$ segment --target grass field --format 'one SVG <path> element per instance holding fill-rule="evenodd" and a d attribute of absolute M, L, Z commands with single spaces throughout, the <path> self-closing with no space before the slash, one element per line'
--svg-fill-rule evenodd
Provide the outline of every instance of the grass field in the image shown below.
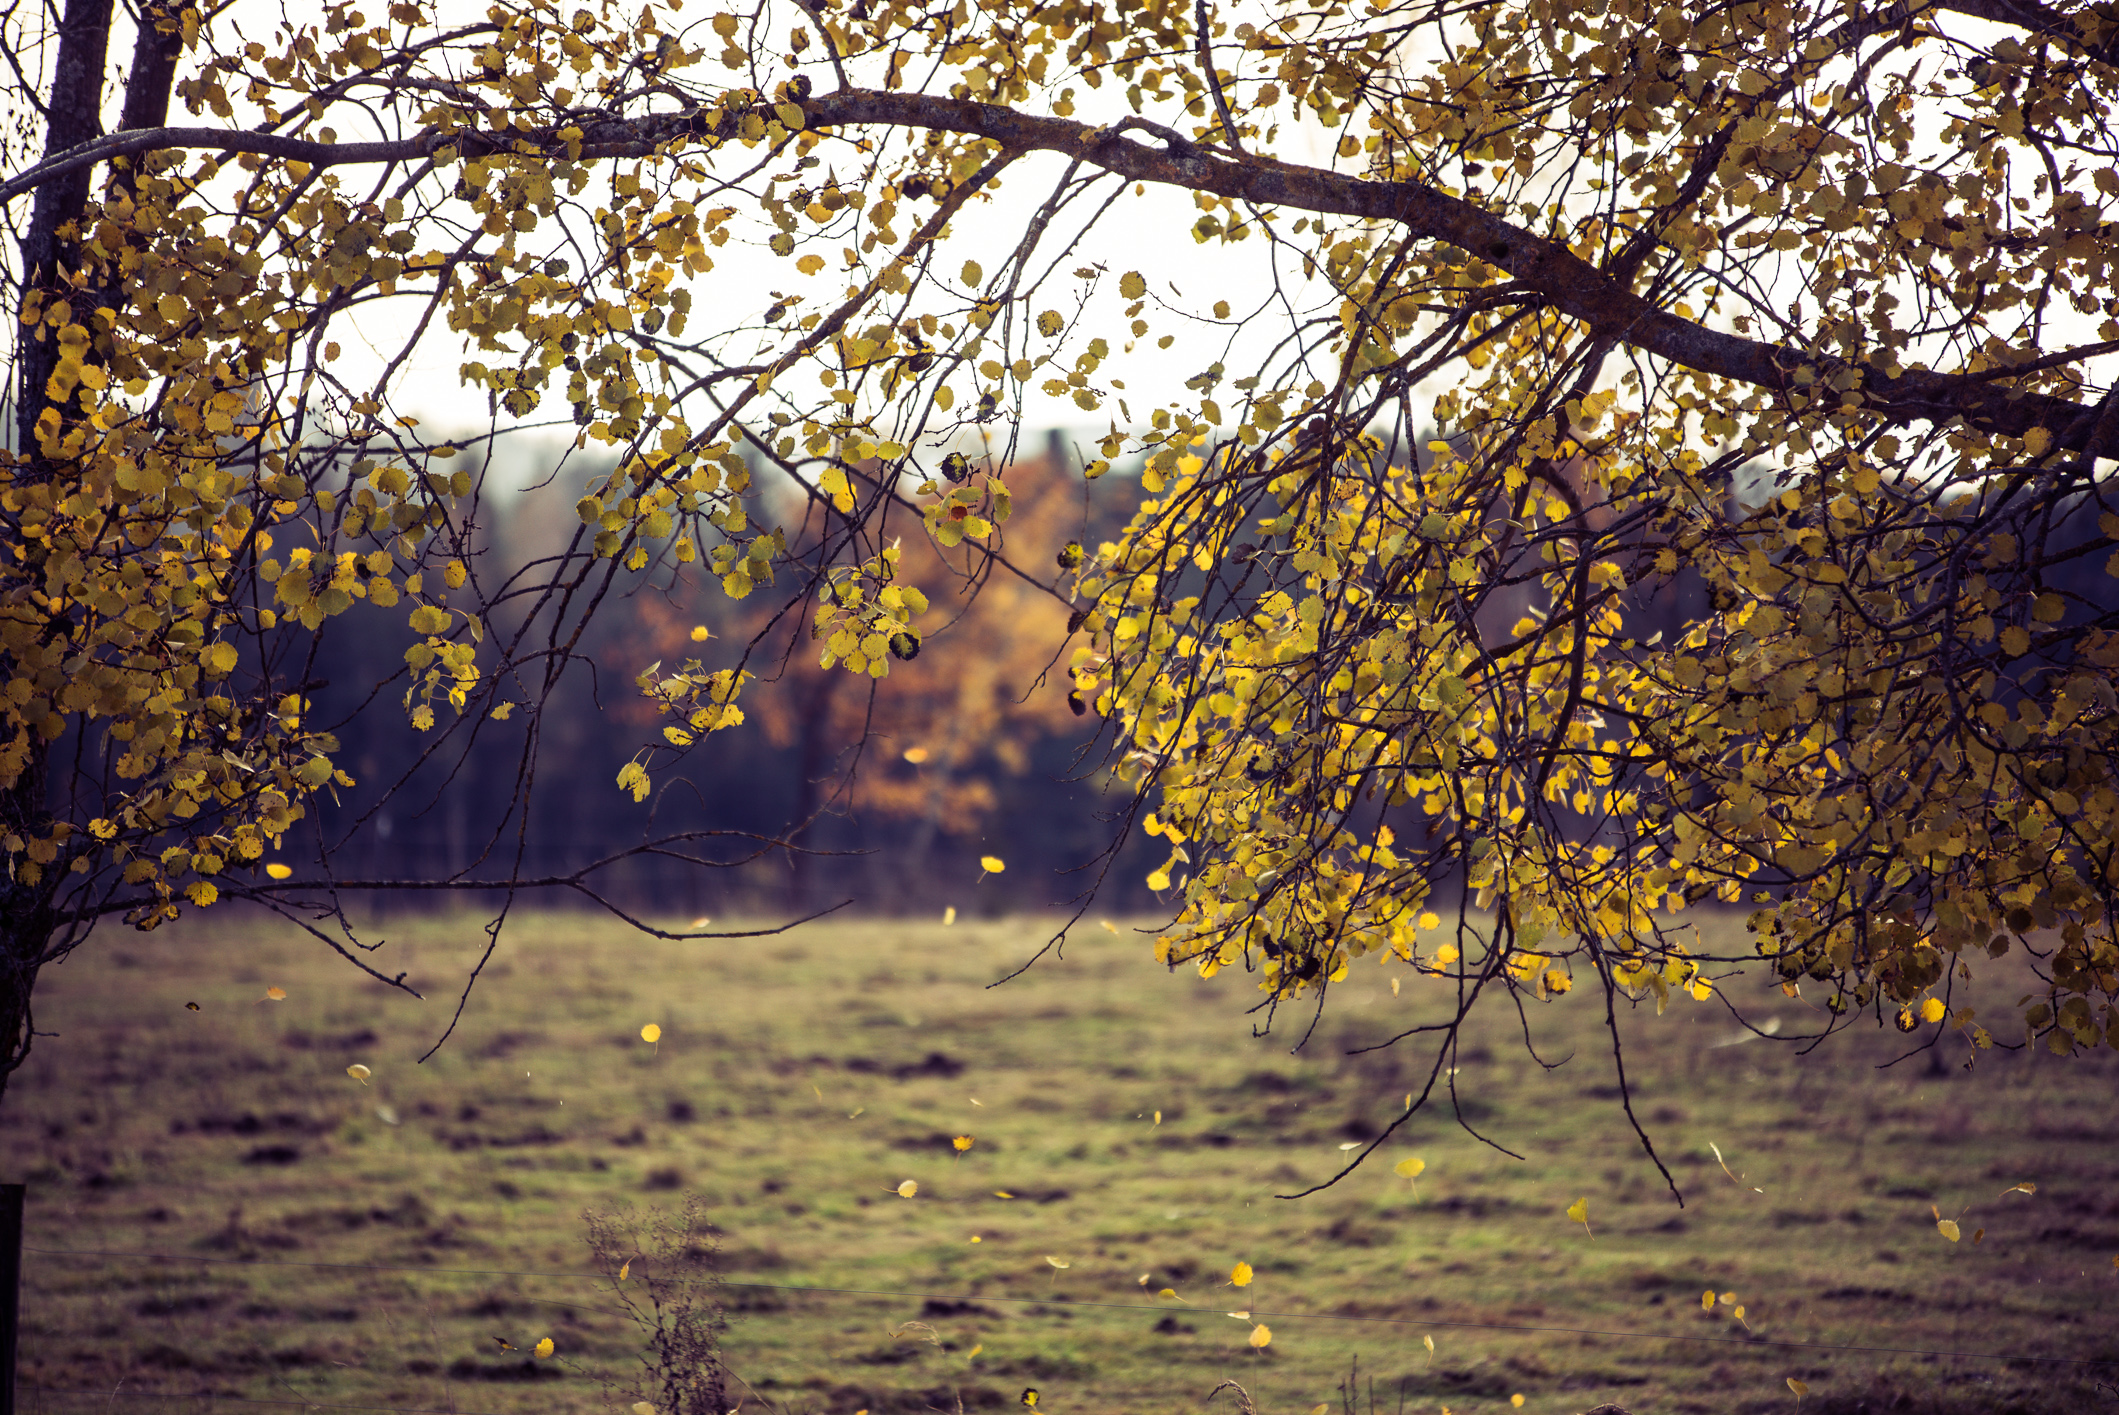
<path fill-rule="evenodd" d="M 2119 1369 L 2032 1359 L 2119 1362 L 2119 1058 L 1987 1053 L 1973 1072 L 1911 1060 L 1887 1070 L 1897 1033 L 1848 1037 L 1815 1055 L 1741 1035 L 1717 1004 L 1623 1018 L 1638 1107 L 1686 1195 L 1678 1209 L 1618 1113 L 1598 1006 L 1578 993 L 1532 1012 L 1543 1071 L 1497 1013 L 1461 1056 L 1466 1115 L 1519 1160 L 1476 1142 L 1446 1116 L 1415 1118 L 1364 1171 L 1306 1200 L 1274 1198 L 1321 1178 L 1403 1106 L 1416 1058 L 1398 1051 L 1346 1054 L 1434 1012 L 1434 983 L 1361 964 L 1303 1055 L 1249 1034 L 1250 979 L 1164 974 L 1139 938 L 1095 930 L 1005 988 L 984 987 L 1035 947 L 1038 923 L 827 923 L 774 939 L 667 945 L 564 914 L 516 925 L 446 1050 L 420 1066 L 482 938 L 473 920 L 396 923 L 378 963 L 428 992 L 425 1004 L 387 993 L 299 937 L 238 923 L 101 939 L 41 984 L 38 1052 L 0 1106 L 0 1177 L 30 1180 L 29 1244 L 25 1275 L 24 1408 L 73 1415 L 204 1408 L 154 1393 L 503 1414 L 596 1409 L 637 1342 L 604 1290 L 585 1275 L 584 1210 L 706 1203 L 730 1285 L 729 1357 L 747 1398 L 795 1415 L 1006 1409 L 1034 1385 L 1047 1415 L 1194 1410 L 1222 1378 L 1242 1381 L 1267 1415 L 1335 1408 L 1358 1361 L 1358 1412 L 1509 1412 L 1561 1415 L 1613 1400 L 1636 1412 L 1795 1411 L 1789 1376 L 1808 1384 L 1804 1412 L 2118 1410 Z M 1998 1354 L 2011 1359 L 1796 1348 L 1774 1342 Z M 1963 1219 L 1963 1242 L 1944 1241 L 1930 1207 Z M 1773 992 L 1786 1036 L 1810 1014 Z M 552 1362 L 499 1350 L 553 1337 Z M 1409 1155 L 1426 1161 L 1416 1190 L 1390 1168 Z M 1223 1285 L 1239 1260 L 1257 1272 L 1247 1290 Z M 1563 1213 L 1584 1197 L 1592 1236 Z"/>

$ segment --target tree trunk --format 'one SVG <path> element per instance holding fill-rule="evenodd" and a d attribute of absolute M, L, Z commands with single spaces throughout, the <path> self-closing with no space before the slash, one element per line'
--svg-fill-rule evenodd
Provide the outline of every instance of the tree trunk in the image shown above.
<path fill-rule="evenodd" d="M 64 928 L 55 900 L 67 876 L 55 871 L 33 884 L 21 883 L 11 863 L 0 886 L 0 1097 L 35 1041 L 32 998 L 39 971 L 78 940 L 78 932 Z M 110 332 L 88 319 L 86 305 L 118 307 L 125 297 L 122 288 L 91 289 L 85 299 L 72 283 L 78 255 L 70 229 L 83 214 L 96 174 L 85 167 L 39 188 L 20 253 L 22 281 L 13 311 L 18 316 L 31 291 L 42 291 L 47 301 L 69 300 L 76 320 L 90 325 L 99 353 Z M 58 46 L 48 104 L 45 156 L 55 155 L 101 135 L 104 73 L 113 11 L 112 0 L 69 0 L 58 27 Z M 182 46 L 183 1 L 144 5 L 126 86 L 121 128 L 152 128 L 165 124 Z M 45 480 L 62 474 L 39 455 L 35 428 L 51 403 L 45 390 L 56 363 L 57 345 L 48 328 L 23 332 L 17 355 L 17 423 L 18 479 Z M 24 841 L 50 836 L 50 743 L 38 732 L 19 779 L 0 793 L 0 833 Z M 43 568 L 34 554 L 16 573 L 33 583 Z M 54 623 L 53 634 L 67 632 L 64 623 Z M 5 528 L 22 545 L 15 525 Z M 130 185 L 130 164 L 121 180 Z"/>

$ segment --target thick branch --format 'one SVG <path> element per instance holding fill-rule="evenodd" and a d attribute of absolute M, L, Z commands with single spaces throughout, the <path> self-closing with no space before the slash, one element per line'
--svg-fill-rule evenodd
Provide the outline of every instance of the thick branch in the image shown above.
<path fill-rule="evenodd" d="M 1459 248 L 1499 267 L 1559 312 L 1588 326 L 1591 336 L 1632 347 L 1681 367 L 1770 390 L 1790 402 L 1807 398 L 1805 367 L 1819 383 L 1849 368 L 1856 372 L 1866 415 L 1887 424 L 1962 422 L 1989 434 L 2019 436 L 2042 426 L 2060 449 L 2109 457 L 2119 449 L 2093 443 L 2096 409 L 2062 398 L 2016 390 L 1993 377 L 1910 370 L 1892 378 L 1881 370 L 1708 328 L 1661 308 L 1572 252 L 1469 202 L 1415 182 L 1373 182 L 1320 168 L 1224 157 L 1171 137 L 1158 147 L 1080 122 L 928 95 L 852 90 L 811 99 L 804 107 L 810 128 L 905 127 L 983 137 L 1015 152 L 1049 151 L 1075 157 L 1129 180 L 1172 186 L 1271 207 L 1394 223 L 1414 235 Z M 469 133 L 428 133 L 403 141 L 327 144 L 282 135 L 203 128 L 118 133 L 77 147 L 0 184 L 0 201 L 110 157 L 176 148 L 247 152 L 329 166 L 418 159 L 450 145 L 468 153 L 489 140 Z M 584 158 L 643 157 L 701 132 L 700 114 L 671 113 L 581 125 Z M 511 142 L 562 147 L 554 128 L 512 135 Z"/>

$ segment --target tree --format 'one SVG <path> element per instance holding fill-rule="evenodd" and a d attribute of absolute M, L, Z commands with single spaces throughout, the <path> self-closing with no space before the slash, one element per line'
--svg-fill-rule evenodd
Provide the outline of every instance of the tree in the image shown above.
<path fill-rule="evenodd" d="M 44 89 L 45 154 L 0 186 L 35 203 L 23 242 L 21 445 L 2 501 L 18 551 L 7 582 L 8 944 L 17 974 L 101 909 L 149 923 L 228 891 L 282 898 L 247 871 L 339 770 L 299 713 L 311 636 L 361 605 L 409 616 L 406 707 L 424 729 L 478 731 L 566 665 L 571 633 L 631 575 L 711 573 L 734 598 L 769 589 L 816 626 L 833 664 L 878 677 L 924 633 L 892 549 L 908 534 L 999 556 L 1010 486 L 943 450 L 966 427 L 1013 424 L 1038 393 L 1111 418 L 1090 474 L 1142 457 L 1140 513 L 1086 566 L 1076 689 L 1106 717 L 1114 762 L 1172 845 L 1167 962 L 1257 968 L 1268 1006 L 1321 999 L 1357 955 L 1414 958 L 1466 1007 L 1592 982 L 1606 1000 L 1713 993 L 1714 969 L 1761 961 L 1832 1009 L 1994 1037 L 1956 991 L 1979 957 L 2028 949 L 2047 980 L 2020 1020 L 2056 1051 L 2118 1040 L 2109 546 L 2119 529 L 2098 465 L 2119 451 L 2110 277 L 2119 11 L 2000 0 L 1866 7 L 1787 3 L 1184 4 L 1173 0 L 772 0 L 693 17 L 667 5 L 498 4 L 461 26 L 410 0 L 247 38 L 238 11 L 148 10 L 115 132 L 96 136 L 108 0 L 70 0 Z M 358 388 L 333 376 L 338 328 L 373 330 L 393 300 L 470 343 L 462 376 L 517 421 L 551 398 L 618 467 L 583 491 L 568 555 L 491 578 L 462 552 L 480 488 L 391 410 L 396 361 Z M 1253 264 L 1197 306 L 1082 250 L 1154 188 L 1191 199 L 1190 238 Z M 741 713 L 742 663 L 642 675 L 673 731 L 620 778 L 639 799 Z M 1182 386 L 1126 390 L 1114 373 L 1160 326 L 1228 349 Z M 746 449 L 806 496 L 809 533 L 757 521 Z M 1720 955 L 1687 928 L 1685 905 L 1750 907 L 1755 946 Z M 1663 639 L 1629 630 L 1689 582 L 1705 602 Z M 745 242 L 785 262 L 755 318 Z M 1461 880 L 1452 931 L 1425 925 Z M 479 638 L 503 607 L 523 630 Z M 199 122 L 166 125 L 171 91 Z"/>

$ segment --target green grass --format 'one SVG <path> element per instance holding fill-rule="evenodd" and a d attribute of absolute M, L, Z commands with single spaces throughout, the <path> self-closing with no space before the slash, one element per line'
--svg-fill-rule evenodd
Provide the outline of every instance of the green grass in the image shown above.
<path fill-rule="evenodd" d="M 379 965 L 407 969 L 429 1002 L 393 996 L 295 935 L 228 924 L 101 940 L 43 980 L 37 1053 L 0 1108 L 6 1178 L 29 1177 L 31 1245 L 258 1260 L 260 1265 L 29 1256 L 22 1382 L 97 1396 L 27 1396 L 26 1409 L 112 1415 L 153 1391 L 484 1412 L 592 1410 L 633 1338 L 591 1281 L 450 1274 L 446 1269 L 583 1271 L 583 1210 L 706 1198 L 733 1282 L 935 1294 L 958 1302 L 730 1287 L 732 1368 L 768 1403 L 794 1413 L 1004 1408 L 1035 1384 L 1049 1413 L 1193 1410 L 1220 1379 L 1240 1380 L 1269 1415 L 1333 1404 L 1353 1363 L 1382 1411 L 1573 1412 L 1609 1400 L 1643 1411 L 1794 1411 L 1787 1376 L 1809 1383 L 1805 1412 L 2108 1409 L 2119 1369 L 2032 1363 L 2033 1355 L 2119 1361 L 2119 1058 L 1986 1054 L 1974 1072 L 1887 1061 L 1902 1037 L 1867 1031 L 1811 1055 L 1738 1035 L 1718 1004 L 1623 1016 L 1637 1106 L 1686 1194 L 1676 1207 L 1619 1114 L 1597 1004 L 1578 994 L 1531 1013 L 1545 1072 L 1498 1012 L 1467 1039 L 1459 1085 L 1477 1126 L 1520 1161 L 1474 1141 L 1443 1113 L 1409 1123 L 1368 1167 L 1324 1193 L 1285 1202 L 1401 1109 L 1419 1060 L 1405 1049 L 1347 1054 L 1435 1011 L 1434 982 L 1358 965 L 1304 1054 L 1249 1034 L 1250 979 L 1164 974 L 1140 940 L 1093 930 L 1013 984 L 985 988 L 1041 938 L 1036 922 L 820 924 L 780 939 L 663 944 L 569 915 L 515 925 L 446 1050 L 419 1066 L 482 939 L 474 920 L 394 922 Z M 1772 1347 L 1771 1340 L 2006 1354 L 2008 1361 Z M 491 1338 L 526 1346 L 551 1334 L 561 1357 L 535 1382 Z M 1737 1295 L 1750 1327 L 1699 1305 L 1707 1288 Z M 1270 1313 L 1271 1347 L 1253 1353 L 1241 1308 Z M 1763 1009 L 1795 1032 L 1810 1013 L 1774 992 Z M 1964 1242 L 1943 1241 L 1929 1206 L 1963 1216 Z M 1411 1154 L 1427 1162 L 1416 1193 L 1389 1166 Z M 266 1262 L 392 1265 L 389 1272 L 266 1266 Z M 1221 1285 L 1239 1259 L 1258 1273 L 1247 1292 Z M 1586 1195 L 1593 1239 L 1562 1212 Z"/>

